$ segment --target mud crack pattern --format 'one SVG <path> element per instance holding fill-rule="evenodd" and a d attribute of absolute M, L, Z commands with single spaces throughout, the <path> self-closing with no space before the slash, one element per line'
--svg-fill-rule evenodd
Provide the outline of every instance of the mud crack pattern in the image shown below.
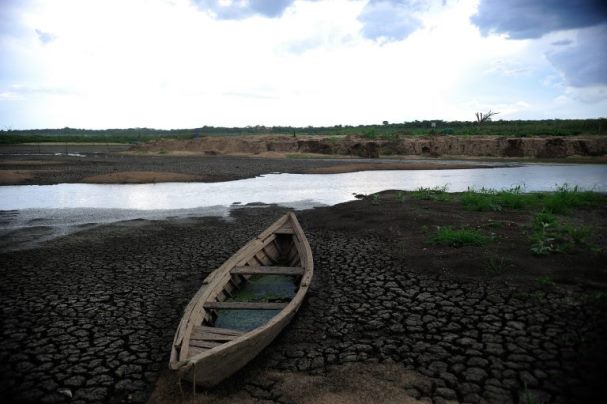
<path fill-rule="evenodd" d="M 540 288 L 521 290 L 507 283 L 469 282 L 430 277 L 407 271 L 404 263 L 387 255 L 390 241 L 378 237 L 317 230 L 308 234 L 315 256 L 315 279 L 303 307 L 284 333 L 250 365 L 219 389 L 241 389 L 252 398 L 282 402 L 288 401 L 270 380 L 259 378 L 253 368 L 323 375 L 331 365 L 353 363 L 394 363 L 426 376 L 407 388 L 412 397 L 442 402 L 453 400 L 472 402 L 521 402 L 528 393 L 546 402 L 590 402 L 600 384 L 607 329 L 605 311 L 570 288 Z M 145 402 L 161 370 L 166 368 L 173 334 L 183 308 L 209 270 L 216 267 L 283 212 L 280 208 L 237 210 L 232 221 L 207 218 L 152 222 L 138 221 L 99 227 L 49 242 L 42 248 L 0 254 L 0 394 L 13 400 L 28 402 Z M 313 220 L 313 210 L 302 214 L 306 220 Z"/>

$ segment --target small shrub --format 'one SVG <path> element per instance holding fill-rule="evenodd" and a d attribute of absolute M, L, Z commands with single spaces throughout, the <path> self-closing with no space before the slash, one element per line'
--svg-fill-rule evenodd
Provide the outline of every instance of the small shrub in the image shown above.
<path fill-rule="evenodd" d="M 551 213 L 544 210 L 543 211 L 537 214 L 536 215 L 533 220 L 533 227 L 537 229 L 541 228 L 546 224 L 553 226 L 556 224 L 556 220 L 555 216 Z"/>
<path fill-rule="evenodd" d="M 439 227 L 435 233 L 430 237 L 429 241 L 434 244 L 448 245 L 454 247 L 461 247 L 466 245 L 479 246 L 487 244 L 490 240 L 489 238 L 478 231 L 473 229 L 467 229 L 463 228 L 458 230 L 455 230 L 448 226 Z"/>
<path fill-rule="evenodd" d="M 398 202 L 404 202 L 404 195 L 405 195 L 403 191 L 398 191 L 396 194 L 396 198 Z"/>

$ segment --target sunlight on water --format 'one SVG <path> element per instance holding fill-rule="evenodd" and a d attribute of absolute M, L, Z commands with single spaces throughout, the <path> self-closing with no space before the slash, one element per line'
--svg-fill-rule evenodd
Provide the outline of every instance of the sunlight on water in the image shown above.
<path fill-rule="evenodd" d="M 552 191 L 556 185 L 565 183 L 607 193 L 607 165 L 542 165 L 538 164 L 519 167 L 476 169 L 397 171 L 368 171 L 338 174 L 271 174 L 249 179 L 217 183 L 176 183 L 107 185 L 103 184 L 66 184 L 39 186 L 10 186 L 0 187 L 0 210 L 75 208 L 128 209 L 139 210 L 187 209 L 223 206 L 229 206 L 236 202 L 244 204 L 255 202 L 274 203 L 295 208 L 306 208 L 315 206 L 332 205 L 353 199 L 353 193 L 368 194 L 390 189 L 413 190 L 421 186 L 428 187 L 447 185 L 450 192 L 464 191 L 469 187 L 484 187 L 500 189 L 522 185 L 526 191 Z"/>

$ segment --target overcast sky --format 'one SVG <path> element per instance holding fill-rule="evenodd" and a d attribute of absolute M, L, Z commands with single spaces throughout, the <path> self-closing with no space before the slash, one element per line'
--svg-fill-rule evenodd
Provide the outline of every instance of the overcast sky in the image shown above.
<path fill-rule="evenodd" d="M 499 110 L 501 119 L 589 118 L 607 116 L 607 3 L 603 0 L 373 0 L 367 1 L 255 0 L 0 0 L 0 129 L 79 127 L 84 128 L 120 128 L 133 127 L 184 128 L 204 126 L 289 125 L 293 126 L 380 123 L 430 119 L 473 120 L 475 111 Z"/>

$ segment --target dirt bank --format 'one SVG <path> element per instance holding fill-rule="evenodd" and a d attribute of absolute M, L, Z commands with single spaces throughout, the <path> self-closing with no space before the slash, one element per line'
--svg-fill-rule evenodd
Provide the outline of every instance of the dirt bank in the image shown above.
<path fill-rule="evenodd" d="M 392 140 L 371 140 L 358 137 L 264 136 L 205 137 L 187 141 L 169 140 L 157 141 L 136 146 L 133 150 L 137 152 L 168 153 L 186 152 L 211 155 L 248 154 L 258 155 L 269 152 L 288 153 L 317 153 L 327 155 L 347 155 L 371 158 L 388 155 L 463 156 L 483 157 L 562 158 L 574 156 L 603 156 L 607 154 L 607 136 L 546 137 L 512 138 L 496 136 L 438 136 L 402 137 Z"/>
<path fill-rule="evenodd" d="M 607 203 L 590 208 L 581 208 L 557 220 L 595 229 L 588 241 L 599 248 L 537 257 L 530 252 L 529 230 L 535 210 L 477 212 L 464 210 L 458 202 L 415 199 L 389 191 L 379 196 L 330 207 L 297 212 L 314 252 L 315 274 L 308 296 L 296 317 L 280 336 L 248 366 L 215 389 L 193 396 L 187 384 L 183 398 L 170 375 L 159 379 L 167 367 L 169 347 L 182 310 L 207 274 L 286 210 L 275 207 L 234 209 L 230 221 L 217 218 L 187 218 L 159 221 L 138 220 L 93 227 L 32 249 L 0 253 L 0 311 L 0 394 L 9 401 L 46 402 L 69 402 L 68 392 L 79 402 L 146 402 L 155 386 L 154 400 L 194 402 L 356 402 L 355 396 L 368 402 L 381 400 L 480 403 L 559 402 L 578 403 L 601 402 L 607 360 L 606 263 Z M 428 238 L 438 225 L 475 228 L 493 240 L 485 246 L 453 247 L 428 243 Z M 11 221 L 9 211 L 0 220 Z"/>
<path fill-rule="evenodd" d="M 454 162 L 443 160 L 375 160 L 344 157 L 337 159 L 326 156 L 311 158 L 286 158 L 284 153 L 268 152 L 259 156 L 204 155 L 178 152 L 168 154 L 138 153 L 122 154 L 108 151 L 104 145 L 74 145 L 70 151 L 71 155 L 63 153 L 55 154 L 56 145 L 36 145 L 36 153 L 32 153 L 31 145 L 12 146 L 8 147 L 0 146 L 0 185 L 76 183 L 137 183 L 160 182 L 215 182 L 249 178 L 273 172 L 288 173 L 303 173 L 344 172 L 366 170 L 401 169 L 431 169 L 493 167 L 503 165 L 502 161 L 491 163 L 478 161 Z"/>

